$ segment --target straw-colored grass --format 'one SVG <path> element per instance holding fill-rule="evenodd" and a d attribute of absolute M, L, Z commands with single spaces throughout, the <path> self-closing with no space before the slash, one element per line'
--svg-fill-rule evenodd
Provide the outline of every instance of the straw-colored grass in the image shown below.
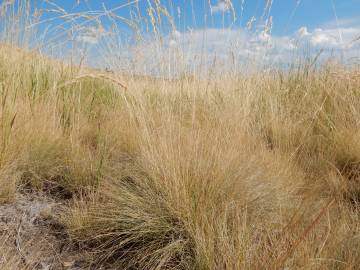
<path fill-rule="evenodd" d="M 5 18 L 0 40 L 10 42 L 0 45 L 0 206 L 15 204 L 19 195 L 29 198 L 40 195 L 54 203 L 56 209 L 47 216 L 36 215 L 30 218 L 27 225 L 39 236 L 38 225 L 46 228 L 44 238 L 54 249 L 45 246 L 35 237 L 20 245 L 14 237 L 23 227 L 10 227 L 0 207 L 0 269 L 38 269 L 37 258 L 51 253 L 57 265 L 48 264 L 46 269 L 56 269 L 61 264 L 64 269 L 189 269 L 358 269 L 360 264 L 360 81 L 359 70 L 346 68 L 330 63 L 319 68 L 312 64 L 284 71 L 258 72 L 245 74 L 227 73 L 212 79 L 193 74 L 174 79 L 153 78 L 132 74 L 106 73 L 80 65 L 70 64 L 43 56 L 35 50 L 21 49 L 11 44 L 21 44 L 30 37 L 24 14 L 31 9 L 28 1 L 20 1 L 17 7 L 10 8 L 13 2 L 9 1 L 9 6 L 0 5 L 0 13 L 12 14 L 13 21 Z M 169 29 L 175 26 L 167 10 L 157 1 L 148 1 L 148 27 L 161 37 L 162 18 L 170 20 Z M 57 7 L 61 18 L 68 18 L 76 31 L 76 18 L 90 18 L 97 13 L 69 14 Z M 27 199 L 26 205 L 31 209 L 32 199 Z M 136 17 L 131 26 L 136 30 Z M 60 27 L 51 34 L 56 37 Z M 266 1 L 269 9 L 272 1 Z"/>
<path fill-rule="evenodd" d="M 88 265 L 107 265 L 117 269 L 257 269 L 355 269 L 360 262 L 359 245 L 359 167 L 360 161 L 357 129 L 360 97 L 358 93 L 360 82 L 357 72 L 339 69 L 314 72 L 310 74 L 271 74 L 229 78 L 225 81 L 182 80 L 162 82 L 116 78 L 128 86 L 127 90 L 110 80 L 78 76 L 78 71 L 35 55 L 25 62 L 13 55 L 11 61 L 5 60 L 13 50 L 3 46 L 0 51 L 1 97 L 1 203 L 11 202 L 22 189 L 41 190 L 58 201 L 67 201 L 67 209 L 60 213 L 59 220 L 65 227 L 68 243 L 78 244 L 80 249 L 87 252 L 84 259 Z"/>

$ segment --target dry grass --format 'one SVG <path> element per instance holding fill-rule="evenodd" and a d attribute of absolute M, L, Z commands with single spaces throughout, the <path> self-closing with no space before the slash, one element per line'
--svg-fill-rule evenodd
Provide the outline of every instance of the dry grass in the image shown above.
<path fill-rule="evenodd" d="M 82 269 L 228 269 L 357 269 L 360 264 L 360 132 L 360 71 L 329 64 L 318 69 L 308 65 L 292 70 L 242 75 L 225 76 L 220 80 L 206 80 L 188 76 L 179 79 L 169 80 L 112 73 L 108 74 L 46 58 L 35 52 L 19 49 L 11 45 L 0 45 L 0 205 L 15 204 L 20 193 L 30 197 L 38 192 L 60 205 L 59 211 L 51 217 L 62 230 L 61 241 L 80 262 Z M 0 226 L 0 269 L 34 269 L 38 254 L 28 255 L 30 263 L 24 263 L 16 246 L 7 244 L 15 239 Z M 35 238 L 26 240 L 25 251 L 35 242 L 42 251 L 45 247 Z M 70 270 L 78 261 L 61 265 Z M 0 225 L 6 223 L 0 210 Z M 60 247 L 57 256 L 64 256 Z"/>
<path fill-rule="evenodd" d="M 2 127 L 1 176 L 1 202 L 9 202 L 15 198 L 16 189 L 41 190 L 59 201 L 68 200 L 68 208 L 60 218 L 68 234 L 68 241 L 79 245 L 80 249 L 88 252 L 84 258 L 90 266 L 110 265 L 115 268 L 144 269 L 280 269 L 356 269 L 360 259 L 358 214 L 359 190 L 358 112 L 360 80 L 356 71 L 348 71 L 335 67 L 336 73 L 328 70 L 305 74 L 260 75 L 229 79 L 225 82 L 188 80 L 144 83 L 143 79 L 126 81 L 127 91 L 107 80 L 92 78 L 79 78 L 78 71 L 66 66 L 55 65 L 39 56 L 34 56 L 25 63 L 14 56 L 12 61 L 5 61 L 10 48 L 1 48 L 2 100 Z M 71 84 L 59 87 L 64 82 L 74 80 Z"/>

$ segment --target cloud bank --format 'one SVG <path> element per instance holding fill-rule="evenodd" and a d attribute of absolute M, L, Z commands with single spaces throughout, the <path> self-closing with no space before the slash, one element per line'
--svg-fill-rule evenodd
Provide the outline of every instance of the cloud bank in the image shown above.
<path fill-rule="evenodd" d="M 360 63 L 360 25 L 349 20 L 347 21 L 331 22 L 324 25 L 320 28 L 309 29 L 305 26 L 301 27 L 292 34 L 280 36 L 272 35 L 266 28 L 251 31 L 246 28 L 230 29 L 221 29 L 213 28 L 193 30 L 182 32 L 175 31 L 161 40 L 147 40 L 142 43 L 119 49 L 119 55 L 114 58 L 114 49 L 109 56 L 110 66 L 116 68 L 130 68 L 137 73 L 146 74 L 166 74 L 166 76 L 172 76 L 197 69 L 201 69 L 207 72 L 217 63 L 217 73 L 223 72 L 225 68 L 237 70 L 251 66 L 256 68 L 267 69 L 291 64 L 300 58 L 313 57 L 322 51 L 319 61 L 331 59 L 335 59 L 347 63 Z M 120 58 L 123 66 L 119 67 L 119 63 L 113 61 Z"/>

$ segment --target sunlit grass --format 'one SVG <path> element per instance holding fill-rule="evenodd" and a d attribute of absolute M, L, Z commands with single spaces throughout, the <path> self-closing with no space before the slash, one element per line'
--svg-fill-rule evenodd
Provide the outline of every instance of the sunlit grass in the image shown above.
<path fill-rule="evenodd" d="M 360 79 L 358 70 L 330 64 L 317 67 L 310 63 L 292 69 L 244 74 L 223 74 L 222 78 L 206 79 L 193 73 L 174 79 L 155 78 L 129 73 L 106 72 L 52 59 L 32 50 L 25 50 L 10 44 L 0 46 L 0 204 L 12 204 L 20 193 L 41 193 L 61 205 L 55 219 L 62 227 L 65 245 L 74 245 L 85 267 L 124 269 L 355 269 L 360 265 L 359 218 L 360 190 L 360 122 Z M 17 249 L 0 246 L 6 252 L 0 255 L 0 269 L 31 269 L 19 256 Z M 10 237 L 0 231 L 1 240 Z M 30 238 L 29 245 L 37 240 Z"/>

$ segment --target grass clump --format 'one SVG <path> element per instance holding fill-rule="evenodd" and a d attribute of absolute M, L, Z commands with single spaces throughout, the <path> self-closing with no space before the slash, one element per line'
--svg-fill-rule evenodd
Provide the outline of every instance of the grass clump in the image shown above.
<path fill-rule="evenodd" d="M 109 264 L 117 268 L 136 269 L 192 269 L 194 257 L 192 241 L 182 221 L 171 211 L 166 201 L 158 190 L 152 185 L 152 181 L 132 165 L 128 168 L 122 168 L 116 179 L 110 180 L 106 187 L 102 187 L 100 193 L 93 196 L 91 200 L 78 200 L 63 217 L 71 238 L 91 252 L 89 262 L 94 265 Z"/>
<path fill-rule="evenodd" d="M 295 205 L 286 205 L 287 200 L 297 201 L 302 174 L 290 165 L 285 157 L 280 160 L 273 160 L 275 156 L 261 144 L 257 145 L 253 139 L 242 133 L 238 123 L 222 110 L 208 114 L 211 107 L 203 99 L 202 118 L 190 120 L 191 115 L 185 112 L 191 108 L 187 103 L 178 102 L 178 97 L 164 103 L 160 106 L 148 105 L 146 96 L 140 108 L 134 108 L 137 121 L 132 126 L 138 130 L 140 149 L 136 158 L 130 159 L 117 165 L 113 163 L 96 195 L 92 200 L 82 199 L 69 208 L 64 219 L 70 237 L 92 252 L 93 263 L 114 263 L 118 268 L 153 269 L 213 269 L 221 266 L 230 269 L 253 265 L 258 259 L 248 250 L 259 250 L 263 248 L 256 240 L 263 230 L 279 229 L 287 218 L 290 210 Z M 296 177 L 298 182 L 291 182 L 291 177 Z M 207 136 L 211 131 L 212 137 Z"/>

